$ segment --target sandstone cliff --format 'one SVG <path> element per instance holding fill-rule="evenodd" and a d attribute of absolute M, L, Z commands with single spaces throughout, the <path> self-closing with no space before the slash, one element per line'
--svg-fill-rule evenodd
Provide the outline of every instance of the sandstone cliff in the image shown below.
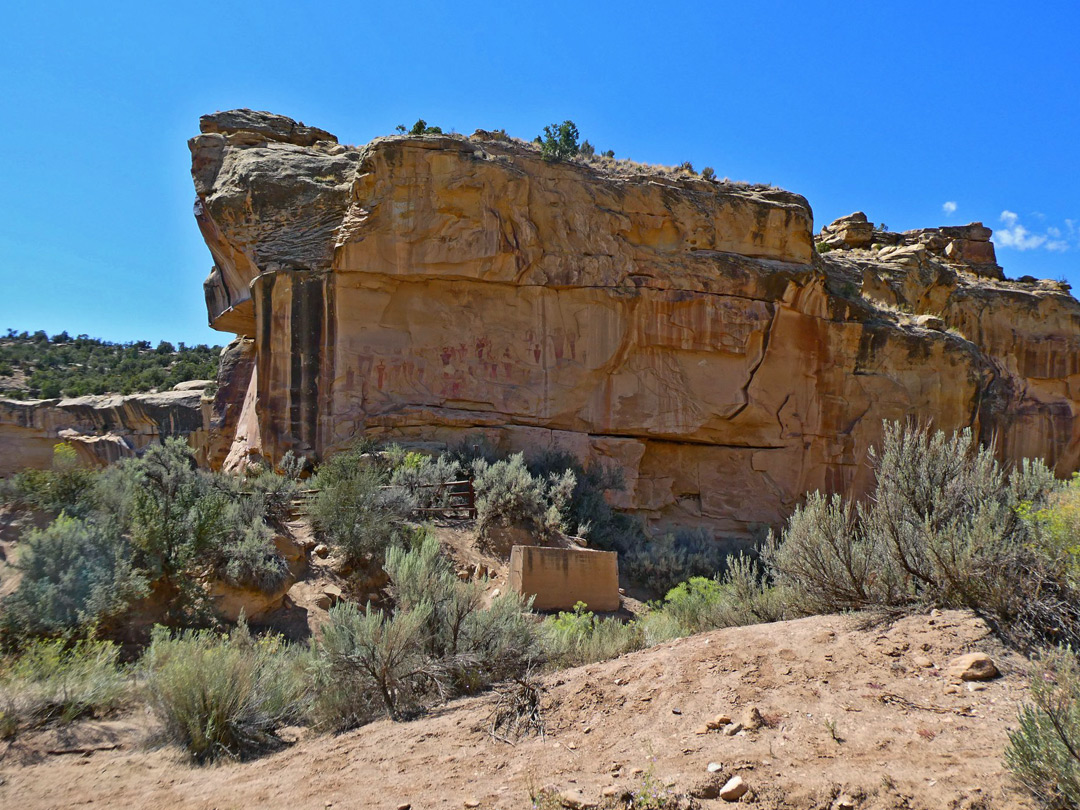
<path fill-rule="evenodd" d="M 59 442 L 70 442 L 86 466 L 101 466 L 135 454 L 154 441 L 173 436 L 186 437 L 204 460 L 209 416 L 202 395 L 206 381 L 193 381 L 177 386 L 180 390 L 124 396 L 114 395 L 27 401 L 0 399 L 0 478 L 26 468 L 47 468 L 52 464 L 53 448 Z"/>
<path fill-rule="evenodd" d="M 884 419 L 925 418 L 948 430 L 969 424 L 1011 456 L 1043 455 L 1064 475 L 1080 463 L 1074 385 L 1080 365 L 1080 305 L 1056 284 L 1004 282 L 985 228 L 887 234 L 856 216 L 829 227 L 815 242 L 811 208 L 803 197 L 773 188 L 724 183 L 618 164 L 545 163 L 533 147 L 495 135 L 385 137 L 352 149 L 326 133 L 265 112 L 235 111 L 203 117 L 200 135 L 191 140 L 197 220 L 216 263 L 206 284 L 210 323 L 238 335 L 214 405 L 210 459 L 234 467 L 253 454 L 278 459 L 286 450 L 321 457 L 364 433 L 446 444 L 480 431 L 508 449 L 558 447 L 623 468 L 628 484 L 618 503 L 661 521 L 707 524 L 722 533 L 747 534 L 782 520 L 807 489 L 861 492 L 870 479 L 865 456 Z"/>

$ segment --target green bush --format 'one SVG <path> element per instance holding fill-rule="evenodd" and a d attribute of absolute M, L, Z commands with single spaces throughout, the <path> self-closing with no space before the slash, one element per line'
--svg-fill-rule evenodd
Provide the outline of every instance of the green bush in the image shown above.
<path fill-rule="evenodd" d="M 560 474 L 553 473 L 546 478 L 531 475 L 526 465 L 523 454 L 518 453 L 505 460 L 492 463 L 480 458 L 473 462 L 473 469 L 479 532 L 483 536 L 496 526 L 516 526 L 525 528 L 541 539 L 551 539 L 564 529 L 564 514 L 576 482 L 573 472 L 567 469 Z"/>
<path fill-rule="evenodd" d="M 1022 502 L 1020 513 L 1031 521 L 1035 530 L 1035 546 L 1044 558 L 1057 560 L 1060 566 L 1059 576 L 1074 589 L 1080 587 L 1080 476 L 1074 473 L 1072 480 L 1060 490 L 1051 494 L 1045 507 L 1041 509 L 1033 509 L 1026 500 Z"/>
<path fill-rule="evenodd" d="M 287 562 L 274 545 L 272 532 L 262 522 L 239 527 L 232 538 L 222 546 L 217 571 L 220 578 L 232 585 L 256 589 L 269 593 L 276 591 L 290 577 L 290 570 Z"/>
<path fill-rule="evenodd" d="M 294 501 L 300 491 L 300 475 L 305 464 L 304 459 L 295 457 L 290 450 L 283 458 L 280 464 L 281 473 L 264 466 L 248 473 L 242 480 L 241 489 L 247 493 L 247 497 L 258 498 L 261 508 L 261 518 L 271 524 L 280 528 L 284 527 L 292 512 Z"/>
<path fill-rule="evenodd" d="M 424 535 L 410 551 L 397 546 L 387 550 L 386 567 L 395 604 L 393 611 L 381 611 L 368 606 L 366 612 L 349 603 L 333 608 L 315 652 L 320 687 L 314 710 L 316 723 L 325 727 L 342 728 L 364 723 L 381 713 L 399 719 L 436 702 L 458 695 L 477 692 L 496 681 L 515 677 L 526 671 L 538 652 L 535 628 L 528 615 L 529 604 L 513 593 L 502 594 L 483 608 L 483 584 L 459 581 L 433 535 Z"/>
<path fill-rule="evenodd" d="M 580 149 L 578 141 L 579 133 L 575 124 L 571 120 L 567 120 L 562 123 L 545 126 L 543 136 L 538 136 L 537 141 L 541 146 L 541 154 L 543 159 L 548 162 L 569 160 L 577 155 Z"/>
<path fill-rule="evenodd" d="M 391 581 L 390 590 L 399 613 L 426 606 L 428 617 L 424 645 L 436 690 L 443 695 L 474 692 L 496 681 L 515 676 L 524 671 L 537 652 L 534 628 L 527 615 L 530 605 L 513 592 L 502 594 L 486 609 L 481 607 L 484 595 L 482 582 L 464 582 L 457 578 L 434 536 L 428 535 L 410 551 L 399 548 L 388 549 L 385 567 Z"/>
<path fill-rule="evenodd" d="M 178 438 L 150 447 L 142 458 L 125 460 L 100 471 L 81 470 L 62 460 L 52 470 L 36 476 L 46 483 L 37 489 L 39 505 L 65 505 L 64 511 L 44 530 L 28 533 L 21 544 L 17 565 L 24 573 L 18 589 L 2 602 L 4 635 L 55 635 L 72 631 L 80 635 L 94 625 L 102 632 L 114 632 L 128 606 L 151 590 L 166 606 L 162 620 L 174 627 L 211 620 L 204 579 L 211 572 L 233 584 L 275 591 L 289 574 L 287 563 L 276 549 L 269 523 L 283 523 L 296 489 L 296 480 L 267 470 L 245 477 L 199 471 L 189 445 Z"/>
<path fill-rule="evenodd" d="M 333 456 L 321 465 L 311 484 L 318 492 L 308 510 L 315 526 L 349 562 L 355 564 L 375 558 L 381 558 L 387 548 L 405 541 L 408 533 L 403 524 L 415 504 L 405 491 L 399 488 L 383 489 L 389 482 L 389 471 L 363 446 Z"/>
<path fill-rule="evenodd" d="M 591 546 L 605 550 L 625 551 L 645 540 L 645 533 L 641 521 L 612 508 L 606 498 L 606 492 L 624 490 L 625 483 L 621 468 L 604 466 L 594 462 L 583 467 L 572 454 L 564 451 L 549 451 L 538 454 L 527 462 L 528 471 L 535 477 L 546 480 L 558 479 L 568 471 L 574 475 L 574 484 L 563 510 L 566 525 L 578 535 L 587 538 Z"/>
<path fill-rule="evenodd" d="M 460 465 L 454 458 L 446 454 L 432 458 L 416 453 L 409 453 L 401 456 L 393 465 L 393 471 L 390 478 L 390 484 L 404 489 L 418 508 L 446 508 L 452 505 L 452 499 L 448 490 L 441 489 L 438 485 L 458 480 L 464 475 Z"/>
<path fill-rule="evenodd" d="M 16 657 L 0 661 L 0 737 L 13 736 L 20 728 L 33 727 L 54 720 L 68 722 L 87 715 L 99 714 L 118 708 L 126 697 L 128 689 L 126 678 L 118 663 L 119 648 L 111 643 L 96 641 L 79 641 L 70 644 L 62 640 L 33 641 Z"/>
<path fill-rule="evenodd" d="M 716 578 L 694 577 L 669 591 L 661 604 L 650 613 L 653 622 L 658 622 L 660 614 L 670 618 L 679 629 L 679 636 L 720 628 L 777 621 L 785 617 L 786 600 L 783 593 L 763 582 L 763 576 L 758 567 L 749 557 L 740 555 L 730 559 L 723 575 Z"/>
<path fill-rule="evenodd" d="M 347 690 L 356 694 L 358 704 L 365 707 L 380 701 L 386 716 L 399 719 L 421 702 L 429 677 L 424 649 L 431 609 L 428 603 L 422 602 L 409 610 L 388 614 L 369 605 L 365 612 L 350 602 L 332 608 L 318 645 L 319 656 L 328 663 L 334 678 L 339 678 Z"/>
<path fill-rule="evenodd" d="M 720 547 L 709 530 L 681 528 L 650 539 L 643 538 L 622 553 L 622 570 L 630 578 L 648 586 L 658 593 L 665 593 L 678 584 L 696 576 L 712 576 L 723 569 L 727 555 Z"/>
<path fill-rule="evenodd" d="M 779 544 L 766 548 L 766 559 L 776 579 L 787 586 L 800 613 L 805 615 L 862 609 L 873 606 L 898 604 L 905 598 L 903 579 L 892 563 L 889 552 L 879 536 L 865 530 L 864 522 L 855 506 L 838 495 L 826 496 L 816 492 L 808 495 L 805 504 L 796 510 L 789 520 Z"/>
<path fill-rule="evenodd" d="M 1069 577 L 1069 556 L 1044 537 L 1052 535 L 1034 515 L 1043 514 L 1058 487 L 1051 472 L 1040 462 L 1026 462 L 1007 472 L 995 459 L 992 449 L 977 446 L 969 429 L 949 436 L 925 428 L 886 424 L 881 449 L 871 451 L 878 484 L 868 505 L 856 508 L 837 497 L 809 496 L 806 504 L 792 516 L 779 543 L 772 542 L 763 554 L 771 576 L 789 599 L 793 612 L 806 614 L 868 608 L 963 607 L 984 613 L 1019 642 L 1080 642 L 1080 597 Z"/>
<path fill-rule="evenodd" d="M 221 758 L 241 759 L 283 746 L 274 732 L 277 727 L 298 720 L 303 714 L 307 684 L 302 656 L 284 645 L 279 637 L 252 638 L 243 624 L 227 636 L 207 631 L 187 631 L 174 636 L 163 628 L 156 628 L 143 662 L 150 705 L 163 725 L 167 736 L 186 750 L 198 763 Z"/>
<path fill-rule="evenodd" d="M 52 466 L 49 470 L 28 469 L 0 482 L 0 502 L 21 508 L 32 508 L 54 513 L 65 511 L 71 514 L 83 514 L 87 508 L 86 499 L 95 480 L 95 472 L 82 467 L 78 459 L 77 452 L 69 443 L 59 443 L 54 447 Z"/>
<path fill-rule="evenodd" d="M 95 625 L 107 626 L 148 589 L 146 578 L 132 564 L 133 548 L 114 524 L 101 525 L 94 522 L 72 518 L 63 514 L 44 529 L 31 531 L 21 542 L 16 567 L 23 573 L 17 589 L 2 601 L 4 635 L 18 636 L 57 636 L 73 630 L 83 632 Z"/>
<path fill-rule="evenodd" d="M 640 649 L 645 646 L 645 637 L 641 626 L 633 622 L 625 623 L 613 617 L 599 618 L 589 611 L 584 603 L 579 602 L 572 612 L 560 612 L 557 616 L 546 619 L 541 626 L 541 641 L 546 659 L 557 666 L 568 667 L 606 660 Z"/>
<path fill-rule="evenodd" d="M 418 119 L 409 131 L 410 135 L 419 135 L 442 134 L 443 132 L 439 126 L 430 126 L 422 119 Z"/>
<path fill-rule="evenodd" d="M 1035 669 L 1031 683 L 1031 703 L 1023 706 L 1019 713 L 1019 728 L 1009 734 L 1009 744 L 1005 753 L 1005 762 L 1021 784 L 1047 807 L 1057 810 L 1080 807 L 1080 665 L 1075 654 L 1067 649 L 1048 655 Z"/>

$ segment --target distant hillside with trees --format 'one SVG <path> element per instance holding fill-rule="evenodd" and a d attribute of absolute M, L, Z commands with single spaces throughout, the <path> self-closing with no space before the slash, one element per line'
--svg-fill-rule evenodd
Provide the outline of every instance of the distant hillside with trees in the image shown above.
<path fill-rule="evenodd" d="M 173 344 L 162 340 L 155 347 L 148 341 L 116 343 L 80 335 L 72 337 L 66 331 L 50 336 L 41 330 L 33 333 L 9 329 L 0 340 L 0 397 L 19 399 L 43 399 L 112 393 L 126 394 L 156 390 L 167 390 L 181 382 L 197 379 L 213 379 L 217 372 L 220 346 Z"/>

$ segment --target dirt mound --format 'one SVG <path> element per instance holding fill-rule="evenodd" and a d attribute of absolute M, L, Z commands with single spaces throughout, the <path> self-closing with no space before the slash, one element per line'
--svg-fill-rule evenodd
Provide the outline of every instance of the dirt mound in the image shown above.
<path fill-rule="evenodd" d="M 823 617 L 702 634 L 598 664 L 557 673 L 546 678 L 546 736 L 518 740 L 515 746 L 496 741 L 487 733 L 492 697 L 460 700 L 410 723 L 380 722 L 337 737 L 306 737 L 286 751 L 254 762 L 208 768 L 189 767 L 173 749 L 150 749 L 142 732 L 108 739 L 120 748 L 56 756 L 56 739 L 47 735 L 21 738 L 0 760 L 0 803 L 8 807 L 34 808 L 75 806 L 163 808 L 268 807 L 460 808 L 477 800 L 481 808 L 528 808 L 530 792 L 546 787 L 579 792 L 587 803 L 599 800 L 605 788 L 638 790 L 646 780 L 655 790 L 715 797 L 715 788 L 738 774 L 750 788 L 742 800 L 764 810 L 784 808 L 997 808 L 1030 806 L 1002 768 L 1001 754 L 1026 688 L 1026 661 L 1005 649 L 990 635 L 984 622 L 965 612 L 947 612 L 869 628 L 860 617 Z M 953 657 L 975 651 L 989 654 L 1003 675 L 988 682 L 953 683 L 945 671 Z M 749 727 L 738 733 L 733 725 L 705 732 L 704 725 L 722 713 Z M 701 808 L 729 806 L 720 798 L 699 798 Z M 76 729 L 65 747 L 79 748 Z"/>

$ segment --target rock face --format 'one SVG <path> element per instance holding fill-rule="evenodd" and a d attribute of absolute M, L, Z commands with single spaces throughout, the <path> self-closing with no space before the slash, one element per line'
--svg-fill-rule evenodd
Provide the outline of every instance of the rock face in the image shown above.
<path fill-rule="evenodd" d="M 28 401 L 0 399 L 0 478 L 26 468 L 48 468 L 52 462 L 54 446 L 59 442 L 68 442 L 76 449 L 83 462 L 90 466 L 101 466 L 135 454 L 154 441 L 173 436 L 187 437 L 201 460 L 206 459 L 203 447 L 208 436 L 209 414 L 202 397 L 205 380 L 196 388 L 193 382 L 180 384 L 176 390 L 159 393 L 122 396 L 86 396 L 77 398 Z"/>
<path fill-rule="evenodd" d="M 923 418 L 946 430 L 970 425 L 1010 458 L 1038 454 L 1066 475 L 1080 460 L 1076 415 L 1080 362 L 1080 304 L 1056 285 L 1001 282 L 988 230 L 976 225 L 888 235 L 857 215 L 828 228 L 819 240 L 833 248 L 819 256 L 808 201 L 775 188 L 709 182 L 692 176 L 544 162 L 534 147 L 490 135 L 386 137 L 354 149 L 321 132 L 269 114 L 237 111 L 205 117 L 191 145 L 198 222 L 216 263 L 205 287 L 211 325 L 243 336 L 215 403 L 209 455 L 217 465 L 237 466 L 256 454 L 276 460 L 287 450 L 319 458 L 366 432 L 410 441 L 453 443 L 478 432 L 507 449 L 559 448 L 624 469 L 627 486 L 615 502 L 657 521 L 706 525 L 723 534 L 749 536 L 782 520 L 808 489 L 861 493 L 872 481 L 865 457 L 886 419 Z"/>

